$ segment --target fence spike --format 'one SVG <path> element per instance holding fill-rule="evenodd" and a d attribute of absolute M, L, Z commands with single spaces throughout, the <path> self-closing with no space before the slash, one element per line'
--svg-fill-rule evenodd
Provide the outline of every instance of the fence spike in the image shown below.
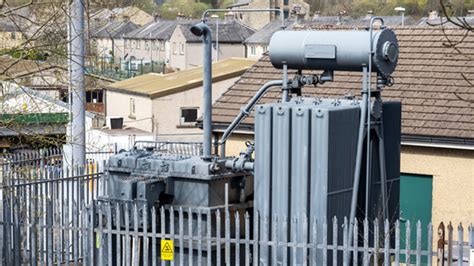
<path fill-rule="evenodd" d="M 431 221 L 427 226 L 427 231 L 428 235 L 427 237 L 428 239 L 427 244 L 428 242 L 427 249 L 428 247 L 427 263 L 428 265 L 432 265 L 432 260 L 433 254 L 432 250 L 433 244 L 433 227 Z"/>
<path fill-rule="evenodd" d="M 216 230 L 216 259 L 217 265 L 222 265 L 221 260 L 221 252 L 222 254 L 221 245 L 221 238 L 222 234 L 221 229 L 221 216 L 220 211 L 218 208 L 215 214 Z"/>
<path fill-rule="evenodd" d="M 332 252 L 333 265 L 338 265 L 338 249 L 337 251 L 338 243 L 338 220 L 336 216 L 334 216 L 332 220 L 333 230 L 332 250 Z"/>
<path fill-rule="evenodd" d="M 363 236 L 363 245 L 364 250 L 363 257 L 363 265 L 365 266 L 369 265 L 369 227 L 367 217 L 363 222 L 363 231 L 364 229 Z"/>
<path fill-rule="evenodd" d="M 387 265 L 390 260 L 390 224 L 388 220 L 389 219 L 385 219 L 384 224 L 384 265 Z"/>
<path fill-rule="evenodd" d="M 458 226 L 458 262 L 458 266 L 462 266 L 463 264 L 463 258 L 464 242 L 464 238 L 463 240 L 464 234 L 464 229 L 462 225 L 462 223 L 461 222 Z"/>
<path fill-rule="evenodd" d="M 244 221 L 245 231 L 245 266 L 249 266 L 250 264 L 250 217 L 248 212 L 246 211 L 244 215 L 245 223 Z"/>

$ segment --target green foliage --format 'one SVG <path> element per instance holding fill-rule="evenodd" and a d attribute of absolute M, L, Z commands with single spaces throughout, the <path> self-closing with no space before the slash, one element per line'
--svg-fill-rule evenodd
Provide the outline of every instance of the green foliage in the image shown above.
<path fill-rule="evenodd" d="M 305 1 L 311 5 L 311 12 L 320 11 L 322 15 L 329 15 L 333 16 L 344 10 L 351 16 L 355 18 L 366 15 L 369 10 L 371 10 L 377 15 L 396 15 L 394 8 L 398 6 L 403 6 L 406 10 L 405 14 L 416 18 L 428 15 L 429 11 L 434 10 L 440 11 L 439 0 L 389 0 L 385 3 L 379 0 L 327 0 L 307 0 Z M 474 0 L 443 0 L 443 1 L 450 11 L 452 16 L 465 16 L 468 9 L 474 9 Z"/>
<path fill-rule="evenodd" d="M 212 5 L 201 2 L 197 2 L 185 0 L 178 0 L 167 3 L 164 3 L 159 9 L 160 15 L 161 13 L 162 18 L 167 19 L 174 19 L 180 14 L 186 17 L 196 18 L 200 18 L 200 17 L 205 10 L 211 8 Z"/>
<path fill-rule="evenodd" d="M 18 59 L 30 60 L 43 61 L 47 60 L 49 54 L 45 52 L 31 49 L 32 50 L 6 50 L 0 51 L 0 55 L 9 55 L 13 58 Z"/>

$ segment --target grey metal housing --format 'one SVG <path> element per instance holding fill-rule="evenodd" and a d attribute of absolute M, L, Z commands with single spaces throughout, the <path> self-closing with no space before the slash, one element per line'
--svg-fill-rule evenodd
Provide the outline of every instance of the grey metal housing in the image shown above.
<path fill-rule="evenodd" d="M 254 190 L 255 196 L 254 207 L 256 212 L 263 217 L 284 216 L 289 217 L 305 215 L 319 221 L 335 216 L 342 217 L 349 214 L 351 198 L 354 166 L 356 153 L 360 108 L 357 102 L 352 100 L 321 100 L 310 98 L 293 98 L 289 103 L 276 103 L 257 106 L 255 114 L 255 169 Z M 261 263 L 266 265 L 269 253 L 267 249 L 261 248 Z M 278 239 L 287 240 L 288 232 L 278 229 Z M 277 261 L 283 265 L 288 263 L 282 256 L 283 252 L 277 251 Z M 303 254 L 297 253 L 296 262 L 302 264 L 304 260 Z M 270 236 L 261 231 L 261 239 L 269 239 Z M 303 235 L 298 235 L 298 239 L 302 240 Z"/>
<path fill-rule="evenodd" d="M 370 49 L 370 33 L 366 31 L 278 31 L 273 35 L 269 45 L 269 53 L 271 61 L 274 67 L 282 69 L 284 64 L 287 64 L 289 69 L 330 70 L 353 71 L 361 72 L 363 67 L 369 65 L 369 58 L 371 58 L 373 65 L 372 71 L 377 72 L 386 77 L 393 73 L 397 64 L 399 49 L 398 42 L 395 33 L 389 29 L 384 29 L 380 31 L 373 32 L 373 55 L 369 57 Z"/>

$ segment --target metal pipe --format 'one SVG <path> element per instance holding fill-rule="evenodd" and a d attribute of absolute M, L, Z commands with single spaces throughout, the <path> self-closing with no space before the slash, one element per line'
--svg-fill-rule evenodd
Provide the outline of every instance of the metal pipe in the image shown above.
<path fill-rule="evenodd" d="M 203 21 L 191 27 L 191 32 L 197 36 L 203 36 L 203 95 L 203 157 L 211 157 L 212 151 L 212 32 L 208 25 Z"/>
<path fill-rule="evenodd" d="M 224 132 L 219 142 L 223 146 L 236 127 L 240 124 L 242 120 L 248 116 L 255 105 L 266 92 L 272 87 L 284 85 L 282 80 L 274 80 L 266 83 L 260 88 L 247 104 L 246 106 L 241 108 L 240 112 L 231 123 Z"/>
<path fill-rule="evenodd" d="M 284 63 L 283 61 L 283 78 L 282 95 L 282 102 L 287 102 L 289 101 L 289 97 L 288 80 L 288 66 L 285 61 Z"/>
<path fill-rule="evenodd" d="M 270 8 L 268 9 L 207 9 L 207 10 L 203 12 L 202 19 L 200 20 L 205 21 L 208 14 L 211 13 L 230 12 L 243 13 L 262 12 L 278 12 L 280 15 L 282 23 L 281 27 L 285 29 L 285 19 L 281 9 L 275 9 Z"/>
<path fill-rule="evenodd" d="M 371 147 L 370 135 L 371 127 L 371 86 L 372 64 L 372 60 L 374 52 L 373 43 L 374 38 L 373 31 L 374 21 L 379 20 L 381 21 L 381 27 L 384 27 L 384 20 L 380 17 L 371 17 L 370 22 L 369 37 L 370 45 L 368 69 L 368 76 L 367 85 L 368 83 L 367 92 L 367 107 L 366 105 L 367 111 L 367 131 L 366 138 L 367 136 L 366 159 L 366 191 L 365 200 L 366 198 L 365 207 L 365 218 L 368 219 L 368 204 L 369 192 L 368 188 L 370 179 L 371 171 L 371 163 L 370 159 Z"/>
<path fill-rule="evenodd" d="M 81 166 L 85 164 L 85 101 L 84 54 L 85 54 L 84 43 L 84 4 L 83 0 L 73 0 L 71 7 L 71 49 L 70 53 L 71 75 L 71 91 L 72 95 L 70 104 L 72 105 L 72 123 L 71 154 L 73 159 L 71 165 Z"/>
<path fill-rule="evenodd" d="M 383 117 L 380 118 L 379 131 L 379 165 L 380 171 L 382 196 L 383 208 L 383 217 L 384 221 L 390 217 L 388 217 L 388 213 L 387 186 L 386 166 L 385 155 L 384 133 L 383 126 Z"/>
<path fill-rule="evenodd" d="M 349 221 L 349 238 L 347 239 L 352 239 L 354 223 L 356 213 L 358 193 L 360 181 L 360 174 L 362 159 L 363 147 L 363 143 L 364 139 L 366 115 L 367 110 L 368 94 L 367 86 L 368 72 L 367 67 L 363 67 L 363 86 L 362 91 L 361 112 L 359 126 L 358 138 L 357 147 L 356 160 L 354 174 L 354 180 L 352 194 L 350 214 Z"/>

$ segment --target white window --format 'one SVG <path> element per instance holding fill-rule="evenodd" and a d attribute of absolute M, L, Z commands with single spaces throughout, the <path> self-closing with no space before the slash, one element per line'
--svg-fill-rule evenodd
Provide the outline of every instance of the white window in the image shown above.
<path fill-rule="evenodd" d="M 138 42 L 135 40 L 133 40 L 131 44 L 131 47 L 130 48 L 136 47 L 138 45 L 136 43 Z"/>
<path fill-rule="evenodd" d="M 173 42 L 172 46 L 172 50 L 173 54 L 177 54 L 177 46 L 176 42 Z"/>
<path fill-rule="evenodd" d="M 138 40 L 136 42 L 136 48 L 139 49 L 140 49 L 140 42 L 142 41 Z"/>
<path fill-rule="evenodd" d="M 163 41 L 161 41 L 159 47 L 161 51 L 164 51 L 165 49 L 165 42 Z"/>
<path fill-rule="evenodd" d="M 148 50 L 150 49 L 149 45 L 149 41 L 147 39 L 145 42 L 145 49 Z"/>
<path fill-rule="evenodd" d="M 197 123 L 198 113 L 198 108 L 194 107 L 190 107 L 192 108 L 181 108 L 180 121 L 180 125 L 195 125 L 196 121 Z"/>
<path fill-rule="evenodd" d="M 253 44 L 251 47 L 250 45 L 250 55 L 255 56 L 256 54 L 256 48 Z"/>
<path fill-rule="evenodd" d="M 180 43 L 180 54 L 183 55 L 185 50 L 185 44 L 184 43 Z"/>
<path fill-rule="evenodd" d="M 263 46 L 262 49 L 264 53 L 268 51 L 268 46 Z"/>
<path fill-rule="evenodd" d="M 129 118 L 135 119 L 136 118 L 135 113 L 135 100 L 134 98 L 130 98 L 130 103 L 129 103 L 130 105 Z"/>

